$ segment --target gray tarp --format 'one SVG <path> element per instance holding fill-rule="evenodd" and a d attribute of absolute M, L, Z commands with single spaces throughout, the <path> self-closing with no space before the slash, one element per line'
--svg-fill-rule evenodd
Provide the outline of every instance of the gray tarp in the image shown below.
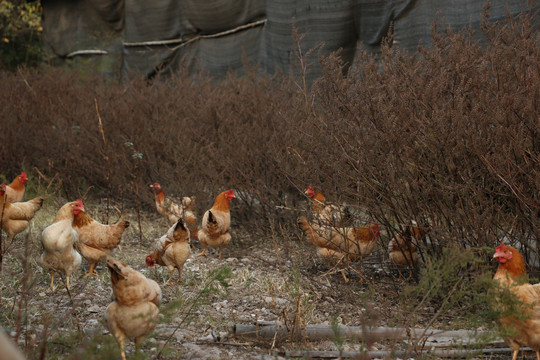
<path fill-rule="evenodd" d="M 456 30 L 469 25 L 478 30 L 483 12 L 483 1 L 471 0 L 270 0 L 152 0 L 84 0 L 60 1 L 43 0 L 44 20 L 44 40 L 50 54 L 50 61 L 108 74 L 121 79 L 132 73 L 141 73 L 150 77 L 158 71 L 173 72 L 181 68 L 192 73 L 203 71 L 218 77 L 230 70 L 242 72 L 246 61 L 272 73 L 279 70 L 288 71 L 297 61 L 297 44 L 292 35 L 294 26 L 303 35 L 300 49 L 305 55 L 309 49 L 315 49 L 307 59 L 310 64 L 309 81 L 317 78 L 322 73 L 316 59 L 319 54 L 326 55 L 339 49 L 346 64 L 351 65 L 359 49 L 377 54 L 382 40 L 392 23 L 396 45 L 413 52 L 419 43 L 429 45 L 431 38 L 431 25 L 437 18 Z M 515 14 L 526 8 L 527 0 L 492 0 L 490 10 L 491 20 L 502 19 L 508 12 Z"/>

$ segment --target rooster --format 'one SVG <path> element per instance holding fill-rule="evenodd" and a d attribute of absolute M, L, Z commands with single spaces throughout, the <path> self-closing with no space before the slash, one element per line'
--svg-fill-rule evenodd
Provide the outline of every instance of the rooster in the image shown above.
<path fill-rule="evenodd" d="M 156 263 L 160 265 L 165 266 L 169 269 L 170 273 L 168 284 L 173 284 L 172 277 L 175 269 L 178 269 L 178 279 L 176 283 L 181 282 L 181 274 L 185 262 L 189 257 L 191 253 L 189 242 L 190 232 L 182 219 L 180 219 L 168 230 L 167 234 L 156 240 L 156 250 L 151 254 L 146 256 L 146 262 L 147 266 L 153 267 Z"/>
<path fill-rule="evenodd" d="M 231 236 L 229 232 L 230 222 L 230 200 L 236 197 L 233 190 L 228 190 L 221 193 L 217 196 L 211 209 L 207 210 L 203 216 L 202 225 L 198 233 L 198 238 L 200 242 L 204 247 L 203 252 L 196 256 L 207 256 L 206 251 L 207 247 L 219 248 L 219 260 L 222 256 L 222 249 L 227 246 L 231 240 Z"/>
<path fill-rule="evenodd" d="M 311 208 L 314 220 L 321 225 L 335 227 L 351 226 L 353 221 L 353 216 L 348 207 L 342 205 L 340 206 L 333 204 L 326 203 L 326 198 L 319 189 L 309 186 L 305 192 L 311 199 Z"/>
<path fill-rule="evenodd" d="M 190 230 L 191 235 L 193 239 L 196 239 L 198 231 L 196 223 L 197 222 L 197 218 L 195 214 L 195 197 L 183 197 L 181 201 L 178 201 L 169 197 L 165 197 L 165 194 L 160 184 L 156 182 L 150 185 L 154 192 L 155 202 L 157 211 L 164 217 L 169 227 L 170 226 L 175 225 L 179 218 L 184 219 Z"/>
<path fill-rule="evenodd" d="M 97 263 L 106 258 L 107 255 L 118 246 L 121 241 L 122 236 L 124 232 L 130 225 L 129 221 L 122 220 L 115 224 L 111 225 L 104 225 L 91 218 L 86 212 L 83 204 L 81 200 L 77 200 L 80 204 L 82 210 L 74 215 L 73 228 L 77 231 L 79 238 L 78 249 L 83 257 L 87 260 L 90 265 L 89 273 L 85 276 L 93 275 L 97 275 L 94 270 Z"/>
<path fill-rule="evenodd" d="M 344 265 L 355 262 L 368 255 L 372 252 L 376 244 L 376 240 L 380 235 L 380 228 L 378 224 L 361 227 L 346 227 L 339 230 L 332 227 L 311 223 L 303 216 L 298 219 L 299 225 L 306 235 L 308 241 L 312 244 L 316 246 L 318 254 L 329 264 Z M 348 281 L 343 271 L 344 270 L 340 270 L 345 280 Z"/>
<path fill-rule="evenodd" d="M 113 295 L 113 302 L 106 308 L 105 315 L 108 328 L 120 346 L 122 359 L 126 360 L 125 351 L 125 340 L 134 338 L 137 354 L 144 337 L 152 331 L 157 323 L 159 312 L 159 306 L 162 296 L 161 290 L 158 284 L 125 264 L 109 256 L 107 259 L 107 266 L 110 272 Z"/>
<path fill-rule="evenodd" d="M 399 266 L 409 266 L 409 279 L 412 275 L 412 271 L 411 268 L 415 266 L 418 260 L 418 254 L 417 247 L 418 243 L 422 241 L 430 230 L 429 226 L 407 226 L 404 230 L 395 235 L 390 241 L 388 245 L 389 258 L 392 263 Z M 401 268 L 398 268 L 400 278 L 402 277 Z"/>
<path fill-rule="evenodd" d="M 6 194 L 6 184 L 0 184 L 0 210 L 1 228 L 7 233 L 7 242 L 11 243 L 15 235 L 16 235 L 25 230 L 28 226 L 30 221 L 34 216 L 37 211 L 41 209 L 44 200 L 43 197 L 37 197 L 31 200 L 24 202 L 8 202 Z"/>
<path fill-rule="evenodd" d="M 7 200 L 9 202 L 19 202 L 23 201 L 24 197 L 25 189 L 25 183 L 27 182 L 28 178 L 24 170 L 20 175 L 15 178 L 6 188 Z"/>
<path fill-rule="evenodd" d="M 43 253 L 41 257 L 41 264 L 43 268 L 50 271 L 51 279 L 51 289 L 54 289 L 54 274 L 51 270 L 60 272 L 66 274 L 66 285 L 69 289 L 69 282 L 71 274 L 78 269 L 81 264 L 81 255 L 73 248 L 78 241 L 78 235 L 72 225 L 75 215 L 84 210 L 84 208 L 81 201 L 75 201 L 63 205 L 58 212 L 52 224 L 47 227 L 43 230 L 41 240 L 43 247 Z"/>
<path fill-rule="evenodd" d="M 524 281 L 526 274 L 526 269 L 524 260 L 521 254 L 513 247 L 504 245 L 502 242 L 496 249 L 493 256 L 499 263 L 494 279 L 502 288 L 511 292 L 523 304 L 519 309 L 520 314 L 504 316 L 499 321 L 503 328 L 512 330 L 512 334 L 505 337 L 505 341 L 513 351 L 512 360 L 517 359 L 520 346 L 527 346 L 533 349 L 536 353 L 537 360 L 540 360 L 540 284 L 533 285 Z M 506 308 L 505 304 L 498 304 L 499 307 Z"/>

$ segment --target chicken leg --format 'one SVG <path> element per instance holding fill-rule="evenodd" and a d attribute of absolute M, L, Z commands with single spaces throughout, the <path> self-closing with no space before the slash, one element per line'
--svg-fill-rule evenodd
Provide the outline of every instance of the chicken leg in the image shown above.
<path fill-rule="evenodd" d="M 144 337 L 138 337 L 134 339 L 135 345 L 135 353 L 137 354 L 139 353 L 141 344 L 144 339 Z"/>
<path fill-rule="evenodd" d="M 171 271 L 170 269 L 170 276 L 168 280 L 167 284 L 175 284 L 172 281 L 173 274 L 174 272 L 174 267 Z"/>
<path fill-rule="evenodd" d="M 120 343 L 121 353 L 122 360 L 126 360 L 125 349 L 124 343 L 124 339 L 122 339 L 118 342 Z"/>

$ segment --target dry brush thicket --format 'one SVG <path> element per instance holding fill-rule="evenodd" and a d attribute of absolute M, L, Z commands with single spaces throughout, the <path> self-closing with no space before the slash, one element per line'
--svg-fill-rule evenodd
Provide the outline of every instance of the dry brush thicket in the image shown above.
<path fill-rule="evenodd" d="M 325 69 L 324 76 L 308 91 L 299 77 L 267 77 L 254 70 L 242 79 L 232 75 L 220 80 L 179 74 L 167 79 L 134 80 L 124 85 L 50 68 L 0 73 L 0 116 L 3 125 L 0 134 L 0 167 L 5 178 L 13 178 L 22 168 L 45 181 L 56 180 L 61 194 L 70 199 L 85 192 L 102 199 L 110 186 L 112 198 L 133 204 L 138 196 L 149 209 L 154 201 L 147 185 L 158 180 L 168 193 L 198 196 L 200 210 L 208 207 L 219 190 L 235 188 L 241 200 L 237 204 L 235 221 L 267 233 L 269 220 L 293 226 L 298 214 L 306 209 L 303 191 L 309 184 L 321 187 L 329 199 L 356 207 L 358 215 L 380 223 L 392 234 L 411 221 L 432 224 L 431 241 L 421 248 L 423 258 L 450 244 L 471 247 L 492 246 L 504 239 L 521 244 L 527 260 L 538 258 L 540 199 L 539 47 L 537 14 L 526 15 L 493 25 L 486 21 L 482 30 L 488 39 L 488 46 L 479 46 L 467 30 L 458 33 L 433 27 L 433 46 L 409 55 L 386 45 L 378 61 L 366 56 L 357 59 L 348 76 L 344 76 L 338 55 L 320 59 Z"/>

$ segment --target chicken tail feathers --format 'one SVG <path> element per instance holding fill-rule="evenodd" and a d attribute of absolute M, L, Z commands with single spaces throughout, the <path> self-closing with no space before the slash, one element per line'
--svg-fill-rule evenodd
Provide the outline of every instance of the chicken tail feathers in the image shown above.
<path fill-rule="evenodd" d="M 122 269 L 119 265 L 117 261 L 111 257 L 107 257 L 107 266 L 110 272 L 111 276 L 111 281 L 114 285 L 115 284 L 122 279 L 126 279 L 126 275 L 122 273 Z"/>
<path fill-rule="evenodd" d="M 208 213 L 208 222 L 215 224 L 217 224 L 217 220 L 216 220 L 214 215 L 213 215 L 211 210 L 209 210 Z"/>
<path fill-rule="evenodd" d="M 181 219 L 179 219 L 176 224 L 175 227 L 175 231 L 178 230 L 188 231 L 187 230 L 183 220 Z"/>

